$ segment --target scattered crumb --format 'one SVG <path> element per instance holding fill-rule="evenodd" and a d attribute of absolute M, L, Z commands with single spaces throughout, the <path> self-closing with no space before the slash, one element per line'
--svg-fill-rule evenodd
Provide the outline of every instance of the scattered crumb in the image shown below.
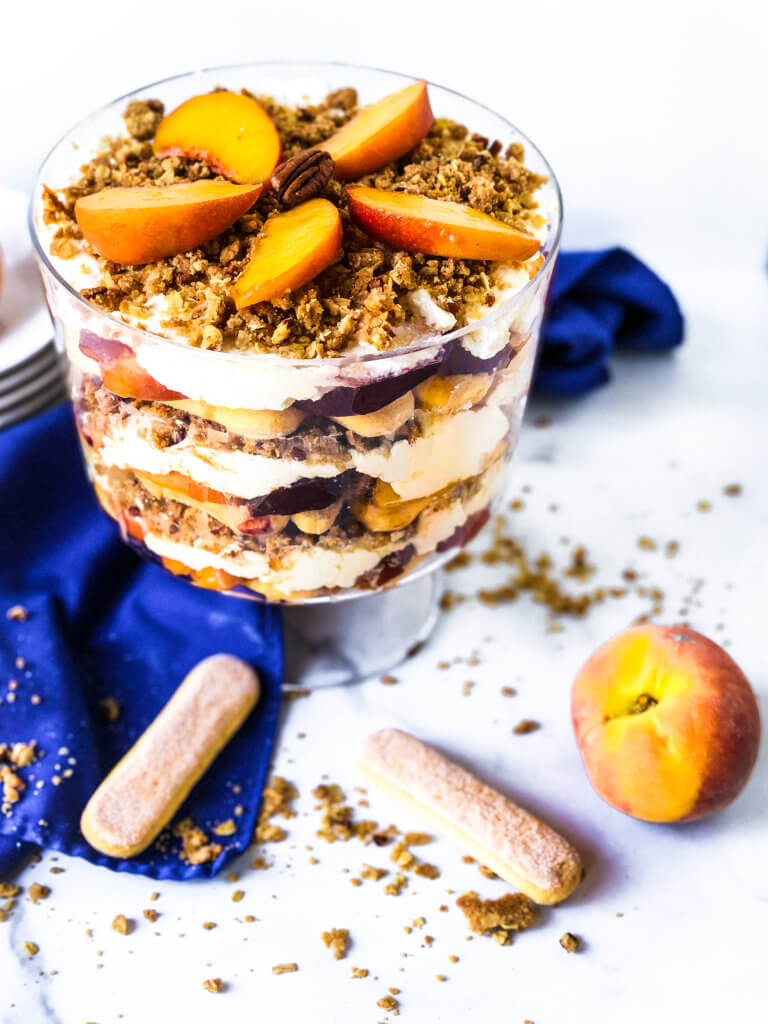
<path fill-rule="evenodd" d="M 216 923 L 212 921 L 204 921 L 202 927 L 206 930 L 211 930 L 217 927 Z"/>
<path fill-rule="evenodd" d="M 511 697 L 516 695 L 518 691 L 514 688 L 509 686 L 503 686 L 501 689 L 501 694 L 506 697 Z"/>
<path fill-rule="evenodd" d="M 654 551 L 657 549 L 657 545 L 656 541 L 649 537 L 645 536 L 640 536 L 637 540 L 637 545 L 639 549 L 649 551 Z"/>
<path fill-rule="evenodd" d="M 519 735 L 527 734 L 537 730 L 541 727 L 537 721 L 528 719 L 523 719 L 512 730 L 514 734 Z"/>
<path fill-rule="evenodd" d="M 535 417 L 533 421 L 533 425 L 538 428 L 544 428 L 549 426 L 552 424 L 552 420 L 550 416 L 544 415 L 540 415 Z"/>
<path fill-rule="evenodd" d="M 369 973 L 368 969 L 352 967 L 351 970 L 353 980 L 354 979 L 361 979 L 367 977 Z"/>
<path fill-rule="evenodd" d="M 298 963 L 280 963 L 282 964 L 277 964 L 272 967 L 272 973 L 278 975 L 286 973 L 292 973 L 298 971 Z"/>
<path fill-rule="evenodd" d="M 153 923 L 157 921 L 158 917 L 160 916 L 158 911 L 154 909 L 150 908 L 151 909 L 144 909 L 143 914 L 144 918 Z"/>
<path fill-rule="evenodd" d="M 134 922 L 122 914 L 116 915 L 111 924 L 112 929 L 123 935 L 128 935 L 134 930 Z"/>
<path fill-rule="evenodd" d="M 408 883 L 406 876 L 401 873 L 397 873 L 392 881 L 390 882 L 384 887 L 384 893 L 390 895 L 399 895 L 403 888 L 406 888 Z"/>
<path fill-rule="evenodd" d="M 39 951 L 39 947 L 36 943 L 29 941 L 25 941 L 24 946 L 25 952 L 31 957 L 36 955 Z"/>
<path fill-rule="evenodd" d="M 34 882 L 29 886 L 28 893 L 29 899 L 36 904 L 39 900 L 46 899 L 51 893 L 50 887 Z"/>
<path fill-rule="evenodd" d="M 701 512 L 706 512 L 710 511 L 712 507 L 710 502 L 706 500 L 701 500 L 697 502 L 696 509 Z"/>
<path fill-rule="evenodd" d="M 379 678 L 381 683 L 387 685 L 392 685 L 396 684 L 399 680 L 395 677 L 390 675 L 383 675 Z"/>
<path fill-rule="evenodd" d="M 207 991 L 213 993 L 218 993 L 222 992 L 224 988 L 224 984 L 221 978 L 206 979 L 202 984 L 202 987 Z"/>
<path fill-rule="evenodd" d="M 492 869 L 485 865 L 479 863 L 478 868 L 481 874 L 485 877 L 490 880 L 494 880 L 500 878 Z"/>
<path fill-rule="evenodd" d="M 737 496 L 741 495 L 743 490 L 742 485 L 735 483 L 734 483 L 723 486 L 723 493 L 728 496 Z"/>
<path fill-rule="evenodd" d="M 437 974 L 435 979 L 441 982 L 445 982 L 448 978 L 446 976 L 441 974 Z"/>
<path fill-rule="evenodd" d="M 218 836 L 230 836 L 235 834 L 237 830 L 237 826 L 232 818 L 220 823 L 213 828 L 213 832 Z"/>
<path fill-rule="evenodd" d="M 398 1000 L 391 996 L 387 995 L 382 997 L 377 1001 L 376 1005 L 380 1008 L 393 1013 L 397 1015 L 399 1007 L 399 1003 Z"/>
<path fill-rule="evenodd" d="M 13 605 L 6 612 L 6 618 L 11 621 L 18 621 L 22 622 L 27 620 L 29 614 L 26 608 L 21 605 Z"/>
<path fill-rule="evenodd" d="M 174 836 L 182 840 L 182 849 L 180 855 L 181 860 L 194 865 L 202 864 L 215 860 L 222 850 L 221 845 L 210 841 L 208 837 L 202 829 L 194 823 L 191 818 L 187 818 L 174 825 L 172 831 Z"/>
<path fill-rule="evenodd" d="M 535 904 L 523 893 L 509 893 L 497 899 L 482 900 L 475 891 L 469 891 L 458 897 L 456 904 L 463 912 L 472 931 L 479 934 L 491 934 L 496 941 L 503 945 L 511 942 L 511 932 L 525 930 L 533 924 L 536 914 Z"/>
<path fill-rule="evenodd" d="M 270 819 L 276 816 L 280 816 L 287 819 L 295 817 L 296 813 L 292 807 L 292 801 L 298 797 L 298 791 L 292 783 L 282 777 L 274 776 L 269 781 L 262 794 L 262 803 L 258 821 L 253 837 L 254 841 L 260 843 L 283 841 L 287 835 L 286 831 L 281 827 L 271 823 Z"/>
<path fill-rule="evenodd" d="M 580 940 L 574 933 L 566 932 L 560 937 L 559 941 L 560 945 L 569 953 L 576 953 L 580 948 Z"/>
<path fill-rule="evenodd" d="M 338 960 L 345 957 L 350 944 L 349 930 L 345 929 L 340 929 L 334 928 L 329 931 L 322 932 L 322 940 L 326 947 L 332 950 L 334 958 Z"/>
<path fill-rule="evenodd" d="M 103 719 L 109 723 L 114 723 L 119 719 L 121 712 L 121 706 L 115 698 L 110 696 L 99 701 L 99 711 Z"/>
<path fill-rule="evenodd" d="M 232 897 L 232 902 L 240 902 L 244 898 L 245 894 L 244 890 L 238 889 L 233 892 Z"/>

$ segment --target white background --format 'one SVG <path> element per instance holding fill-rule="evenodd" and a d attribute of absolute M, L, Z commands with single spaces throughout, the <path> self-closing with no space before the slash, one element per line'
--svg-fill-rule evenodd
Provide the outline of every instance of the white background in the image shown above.
<path fill-rule="evenodd" d="M 10 1023 L 188 1020 L 362 1022 L 386 1019 L 374 1003 L 390 984 L 400 988 L 403 1021 L 505 1020 L 513 1024 L 625 1024 L 764 1020 L 768 767 L 764 754 L 749 789 L 734 807 L 705 823 L 678 829 L 641 825 L 608 809 L 590 791 L 571 738 L 567 708 L 569 680 L 591 649 L 645 607 L 633 599 L 547 637 L 541 610 L 524 602 L 489 612 L 470 604 L 451 614 L 423 654 L 398 674 L 400 685 L 320 694 L 289 707 L 277 769 L 300 784 L 303 811 L 266 874 L 242 868 L 246 901 L 232 905 L 229 882 L 158 886 L 59 859 L 67 874 L 48 877 L 49 859 L 20 880 L 52 882 L 53 897 L 37 907 L 24 903 L 0 930 L 0 1011 Z M 768 187 L 766 5 L 758 2 L 699 3 L 401 3 L 146 3 L 15 4 L 2 14 L 0 183 L 25 188 L 49 146 L 81 115 L 140 84 L 196 67 L 263 59 L 329 59 L 365 63 L 418 74 L 470 94 L 506 114 L 539 143 L 560 177 L 566 202 L 566 248 L 624 244 L 650 263 L 675 288 L 687 318 L 687 342 L 675 357 L 618 360 L 613 384 L 582 402 L 534 404 L 556 421 L 548 430 L 527 429 L 511 488 L 534 487 L 515 525 L 533 551 L 556 547 L 561 533 L 587 544 L 607 583 L 630 561 L 667 590 L 670 622 L 696 579 L 704 579 L 691 620 L 729 643 L 768 709 L 764 597 L 768 542 L 766 456 Z M 316 824 L 309 792 L 324 771 L 349 788 L 357 782 L 352 755 L 356 739 L 385 724 L 399 724 L 443 745 L 548 816 L 582 846 L 590 871 L 582 891 L 509 949 L 466 936 L 458 912 L 438 913 L 447 887 L 499 894 L 446 843 L 428 849 L 444 873 L 439 881 L 421 880 L 397 900 L 381 896 L 370 882 L 355 890 L 339 869 L 387 859 L 348 845 L 321 850 L 315 868 L 306 863 Z M 108 929 L 115 912 L 139 918 L 152 888 L 162 889 L 160 922 L 124 939 Z M 349 926 L 356 947 L 337 965 L 318 940 L 321 929 Z M 637 533 L 683 541 L 674 563 L 636 551 Z M 436 945 L 427 951 L 401 927 L 423 913 Z M 436 661 L 466 654 L 479 647 L 482 665 L 438 673 Z M 418 824 L 377 796 L 370 815 L 417 829 Z M 565 929 L 584 935 L 586 951 L 569 958 L 556 943 Z M 521 717 L 538 718 L 544 728 L 529 737 L 510 737 L 511 726 Z M 209 997 L 199 982 L 217 974 L 228 980 L 228 993 Z M 297 959 L 299 974 L 272 978 L 271 963 Z M 349 964 L 368 967 L 380 980 L 348 981 Z M 743 482 L 743 499 L 723 499 L 722 485 Z M 505 682 L 521 690 L 513 703 L 498 696 Z M 42 947 L 34 962 L 22 953 L 27 938 Z M 260 918 L 249 930 L 235 920 L 248 912 Z M 471 698 L 460 695 L 464 678 L 477 681 Z M 695 511 L 701 497 L 714 502 L 708 516 Z M 471 592 L 473 582 L 454 577 L 450 584 Z M 484 569 L 474 583 L 504 578 Z M 220 923 L 211 933 L 199 926 L 206 918 Z"/>

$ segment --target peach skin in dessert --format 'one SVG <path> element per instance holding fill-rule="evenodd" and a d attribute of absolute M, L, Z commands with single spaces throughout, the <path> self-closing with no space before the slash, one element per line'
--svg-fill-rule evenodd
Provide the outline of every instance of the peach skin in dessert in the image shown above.
<path fill-rule="evenodd" d="M 678 822 L 703 817 L 729 805 L 743 789 L 756 762 L 762 727 L 756 697 L 740 668 L 718 644 L 685 626 L 633 626 L 607 642 L 593 654 L 577 675 L 572 692 L 572 719 L 577 741 L 591 784 L 605 801 L 628 815 L 651 822 Z"/>
<path fill-rule="evenodd" d="M 346 191 L 351 217 L 358 226 L 370 236 L 392 247 L 439 256 L 465 259 L 525 261 L 537 253 L 540 246 L 539 239 L 481 211 L 460 203 L 430 198 L 416 194 L 389 191 L 363 186 L 349 186 Z"/>
<path fill-rule="evenodd" d="M 427 133 L 434 123 L 426 82 L 419 81 L 364 108 L 320 147 L 332 156 L 335 162 L 335 175 L 339 180 L 346 181 L 361 177 L 402 156 L 414 147 Z"/>
<path fill-rule="evenodd" d="M 242 183 L 257 183 L 267 180 L 280 160 L 281 150 L 280 137 L 271 119 L 259 103 L 249 96 L 220 89 L 211 93 L 195 96 L 184 102 L 160 122 L 153 144 L 154 152 L 160 156 L 175 154 L 202 159 L 216 172 Z"/>
<path fill-rule="evenodd" d="M 257 242 L 252 256 L 242 275 L 232 288 L 231 293 L 238 310 L 258 302 L 279 297 L 311 280 L 333 261 L 341 247 L 343 232 L 341 218 L 335 206 L 326 199 L 314 199 L 268 219 Z"/>
<path fill-rule="evenodd" d="M 103 258 L 122 264 L 142 265 L 195 248 L 229 227 L 255 203 L 263 186 L 243 186 L 220 181 L 198 180 L 169 186 L 119 187 L 92 193 L 77 200 L 75 207 L 75 217 L 83 235 Z"/>

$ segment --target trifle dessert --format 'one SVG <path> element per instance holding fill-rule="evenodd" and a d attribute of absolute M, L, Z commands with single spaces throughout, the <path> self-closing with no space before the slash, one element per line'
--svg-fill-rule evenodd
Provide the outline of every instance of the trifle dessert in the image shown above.
<path fill-rule="evenodd" d="M 559 237 L 559 194 L 544 159 L 506 121 L 454 93 L 397 75 L 343 67 L 255 65 L 184 76 L 125 97 L 79 126 L 55 149 L 41 171 L 33 208 L 33 230 L 58 342 L 69 358 L 73 406 L 89 475 L 101 504 L 135 548 L 198 585 L 275 602 L 308 602 L 380 589 L 440 563 L 485 525 L 516 441 L 531 378 L 544 301 Z"/>

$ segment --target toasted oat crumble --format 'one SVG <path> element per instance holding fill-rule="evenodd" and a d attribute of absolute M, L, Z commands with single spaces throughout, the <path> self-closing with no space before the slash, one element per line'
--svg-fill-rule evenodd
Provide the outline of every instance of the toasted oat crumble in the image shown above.
<path fill-rule="evenodd" d="M 345 957 L 350 944 L 350 937 L 348 929 L 341 929 L 333 928 L 328 931 L 324 931 L 321 937 L 324 945 L 332 950 L 334 958 L 338 960 Z"/>
<path fill-rule="evenodd" d="M 523 893 L 509 893 L 497 899 L 482 900 L 475 891 L 469 891 L 458 897 L 455 903 L 463 912 L 472 931 L 478 934 L 489 934 L 502 945 L 510 943 L 513 932 L 525 930 L 533 924 L 536 914 L 535 904 Z"/>
<path fill-rule="evenodd" d="M 336 262 L 287 297 L 236 310 L 229 291 L 246 265 L 254 241 L 266 219 L 280 209 L 272 191 L 265 190 L 251 210 L 226 231 L 199 248 L 142 267 L 124 266 L 101 259 L 85 241 L 73 216 L 77 198 L 115 186 L 165 185 L 216 176 L 214 169 L 200 159 L 152 153 L 152 140 L 164 108 L 157 99 L 130 103 L 124 115 L 128 134 L 105 139 L 98 153 L 81 167 L 79 179 L 67 187 L 43 188 L 44 220 L 54 228 L 51 253 L 63 259 L 91 256 L 97 264 L 101 279 L 82 294 L 104 310 L 126 316 L 144 317 L 160 294 L 166 301 L 163 325 L 184 337 L 191 345 L 208 348 L 271 351 L 307 358 L 332 355 L 356 344 L 361 336 L 381 350 L 397 345 L 397 329 L 412 318 L 408 294 L 422 288 L 463 327 L 468 308 L 492 304 L 494 264 L 484 261 L 455 259 L 391 250 L 376 244 L 350 221 L 343 185 L 332 179 L 324 195 L 339 208 L 344 226 L 344 244 Z M 416 147 L 403 157 L 358 180 L 360 184 L 465 204 L 526 231 L 538 223 L 535 193 L 545 179 L 525 168 L 523 147 L 515 142 L 502 154 L 500 145 L 440 117 Z M 337 90 L 319 104 L 292 108 L 264 96 L 256 97 L 272 118 L 280 136 L 284 160 L 328 138 L 358 110 L 355 90 Z"/>
<path fill-rule="evenodd" d="M 294 962 L 295 963 L 283 963 L 277 964 L 272 967 L 272 973 L 278 975 L 286 973 L 292 973 L 298 971 L 298 964 Z"/>
<path fill-rule="evenodd" d="M 203 981 L 202 986 L 206 991 L 213 993 L 218 993 L 222 992 L 224 988 L 224 984 L 222 978 L 213 978 Z"/>
<path fill-rule="evenodd" d="M 210 841 L 206 833 L 189 818 L 187 818 L 173 826 L 172 832 L 174 836 L 181 839 L 182 847 L 180 858 L 187 863 L 197 865 L 213 861 L 222 852 L 222 845 Z"/>
<path fill-rule="evenodd" d="M 30 900 L 35 903 L 48 897 L 51 891 L 50 887 L 33 882 L 28 889 L 28 895 Z"/>
<path fill-rule="evenodd" d="M 129 935 L 133 930 L 134 926 L 134 922 L 122 914 L 118 914 L 114 918 L 111 925 L 112 929 L 123 935 Z"/>
<path fill-rule="evenodd" d="M 580 939 L 574 933 L 566 932 L 560 937 L 559 941 L 560 945 L 569 953 L 576 953 L 580 948 Z"/>

